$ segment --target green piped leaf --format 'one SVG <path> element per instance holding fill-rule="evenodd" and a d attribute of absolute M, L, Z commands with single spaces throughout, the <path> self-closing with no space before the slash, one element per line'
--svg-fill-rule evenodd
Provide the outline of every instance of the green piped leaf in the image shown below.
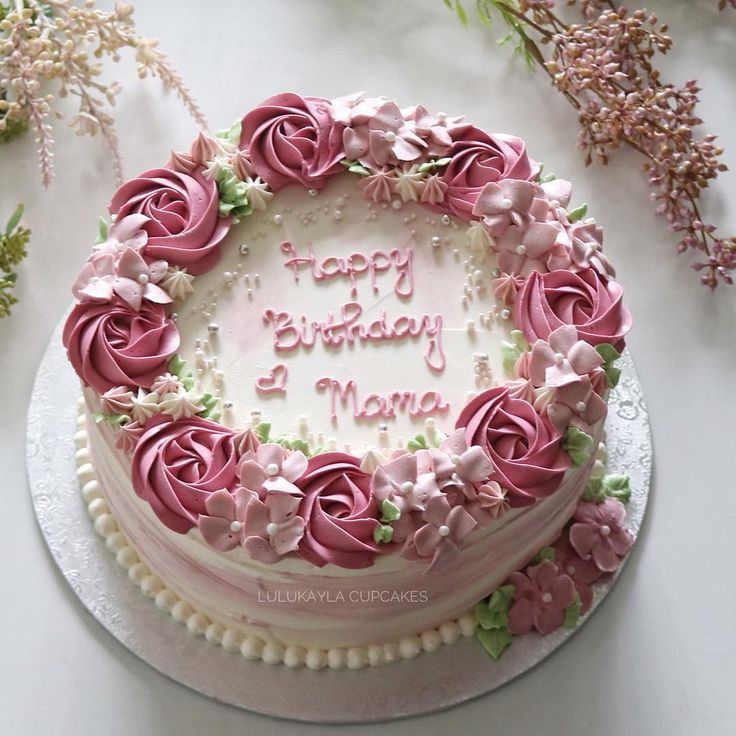
<path fill-rule="evenodd" d="M 177 352 L 170 360 L 168 366 L 168 371 L 173 375 L 180 377 L 186 366 L 186 362 Z"/>
<path fill-rule="evenodd" d="M 481 628 L 476 632 L 476 636 L 486 651 L 494 660 L 498 659 L 512 642 L 513 638 L 507 629 L 498 629 L 488 630 Z"/>
<path fill-rule="evenodd" d="M 537 175 L 536 180 L 537 183 L 541 183 L 544 169 L 544 163 L 542 162 L 537 162 L 539 167 L 539 170 Z"/>
<path fill-rule="evenodd" d="M 96 242 L 96 244 L 104 243 L 107 239 L 109 230 L 108 223 L 104 216 L 100 215 L 98 222 L 98 236 Z"/>
<path fill-rule="evenodd" d="M 572 426 L 568 427 L 563 438 L 562 447 L 570 456 L 575 466 L 581 466 L 589 460 L 591 454 L 593 442 L 592 437 L 578 428 Z"/>
<path fill-rule="evenodd" d="M 382 516 L 381 521 L 385 523 L 391 523 L 399 520 L 401 516 L 401 512 L 399 508 L 388 499 L 384 499 L 381 504 L 381 508 Z"/>
<path fill-rule="evenodd" d="M 511 584 L 500 586 L 494 590 L 490 597 L 488 604 L 489 609 L 493 611 L 506 611 L 508 608 L 513 598 L 515 590 L 515 586 Z"/>
<path fill-rule="evenodd" d="M 606 498 L 606 494 L 603 488 L 602 478 L 590 478 L 582 495 L 582 500 L 596 503 L 600 503 Z"/>
<path fill-rule="evenodd" d="M 523 353 L 529 349 L 529 345 L 523 334 L 520 330 L 513 330 L 510 332 L 511 342 L 506 341 L 502 341 L 501 348 L 503 367 L 506 372 L 512 374 L 516 363 L 518 359 Z"/>
<path fill-rule="evenodd" d="M 217 175 L 216 179 L 218 187 L 219 197 L 218 213 L 222 217 L 231 216 L 235 224 L 252 212 L 252 205 L 247 198 L 247 188 L 245 183 L 238 179 L 230 168 L 222 167 Z"/>
<path fill-rule="evenodd" d="M 567 216 L 570 223 L 576 222 L 582 219 L 586 216 L 588 207 L 586 202 L 578 207 L 568 211 Z"/>
<path fill-rule="evenodd" d="M 556 175 L 551 172 L 539 179 L 540 183 L 547 183 L 553 181 L 557 179 Z"/>
<path fill-rule="evenodd" d="M 227 141 L 234 145 L 239 145 L 241 136 L 242 121 L 239 118 L 232 126 L 216 131 L 215 135 L 219 138 Z"/>
<path fill-rule="evenodd" d="M 347 168 L 348 171 L 352 173 L 358 174 L 362 176 L 367 176 L 371 174 L 370 170 L 368 169 L 357 161 L 345 159 L 342 159 L 340 163 Z"/>
<path fill-rule="evenodd" d="M 549 560 L 554 562 L 555 558 L 555 552 L 554 548 L 550 547 L 544 547 L 537 553 L 533 559 L 531 564 L 535 565 L 540 563 L 544 560 Z"/>
<path fill-rule="evenodd" d="M 201 417 L 206 418 L 215 419 L 220 416 L 216 409 L 219 399 L 210 393 L 206 393 L 201 397 L 200 401 L 205 408 L 197 414 Z"/>
<path fill-rule="evenodd" d="M 615 388 L 619 382 L 621 370 L 613 365 L 615 361 L 619 359 L 621 355 L 610 343 L 603 343 L 596 346 L 596 351 L 600 354 L 604 361 L 604 363 L 602 367 L 606 375 L 608 382 L 610 388 Z"/>
<path fill-rule="evenodd" d="M 565 611 L 564 626 L 568 628 L 574 628 L 577 624 L 582 611 L 582 603 L 580 595 L 576 594 L 575 601 Z"/>
<path fill-rule="evenodd" d="M 417 172 L 422 173 L 433 171 L 438 168 L 444 167 L 450 163 L 451 159 L 449 156 L 444 158 L 436 159 L 425 162 L 418 166 Z"/>
<path fill-rule="evenodd" d="M 407 444 L 407 449 L 411 452 L 416 452 L 423 449 L 431 449 L 425 437 L 421 434 L 417 434 L 417 435 L 410 439 Z"/>
<path fill-rule="evenodd" d="M 97 423 L 105 422 L 113 426 L 122 426 L 130 421 L 130 417 L 124 414 L 112 414 L 108 415 L 101 412 L 95 412 L 91 415 L 96 424 Z"/>
<path fill-rule="evenodd" d="M 378 544 L 386 544 L 391 542 L 393 537 L 393 526 L 382 524 L 375 528 L 373 535 L 374 541 Z"/>
<path fill-rule="evenodd" d="M 270 433 L 271 429 L 271 424 L 268 422 L 261 422 L 253 429 L 261 442 L 265 443 L 269 442 Z"/>
<path fill-rule="evenodd" d="M 628 475 L 610 474 L 603 477 L 602 482 L 602 487 L 606 495 L 613 497 L 624 503 L 628 503 L 631 496 L 630 480 Z"/>
<path fill-rule="evenodd" d="M 476 604 L 474 611 L 476 620 L 479 626 L 483 629 L 487 630 L 502 629 L 506 629 L 508 622 L 508 614 L 506 610 L 495 611 L 490 609 L 488 602 L 484 600 Z"/>

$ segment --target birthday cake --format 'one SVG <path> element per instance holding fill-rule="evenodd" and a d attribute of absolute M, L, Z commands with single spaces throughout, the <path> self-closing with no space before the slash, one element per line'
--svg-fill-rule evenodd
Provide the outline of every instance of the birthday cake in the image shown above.
<path fill-rule="evenodd" d="M 64 327 L 64 345 L 83 386 L 78 442 L 79 480 L 96 529 L 144 593 L 194 633 L 255 660 L 314 668 L 377 665 L 429 651 L 476 632 L 489 653 L 497 657 L 516 635 L 571 625 L 590 604 L 591 585 L 613 572 L 633 541 L 624 524 L 627 479 L 605 474 L 604 418 L 631 318 L 602 247 L 602 229 L 571 201 L 571 184 L 544 171 L 515 136 L 490 134 L 458 117 L 358 94 L 331 100 L 286 93 L 271 97 L 217 136 L 200 134 L 187 152 L 173 152 L 167 164 L 127 181 L 114 193 L 98 239 L 73 288 L 76 303 Z"/>

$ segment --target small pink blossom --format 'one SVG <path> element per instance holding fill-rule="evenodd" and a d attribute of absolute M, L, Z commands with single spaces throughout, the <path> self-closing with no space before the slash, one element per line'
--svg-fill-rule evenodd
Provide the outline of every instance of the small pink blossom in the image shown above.
<path fill-rule="evenodd" d="M 548 634 L 563 625 L 566 609 L 574 603 L 576 594 L 575 586 L 571 577 L 561 572 L 553 561 L 545 559 L 541 563 L 527 567 L 525 572 L 514 572 L 509 577 L 509 582 L 515 586 L 514 602 L 509 611 L 508 629 L 513 635 L 524 634 L 533 628 L 543 635 Z"/>
<path fill-rule="evenodd" d="M 212 547 L 221 551 L 227 551 L 238 547 L 243 541 L 243 525 L 242 521 L 245 508 L 249 501 L 254 497 L 252 492 L 241 488 L 232 493 L 224 489 L 211 493 L 205 501 L 206 514 L 199 514 L 198 527 L 205 541 Z"/>
<path fill-rule="evenodd" d="M 241 485 L 245 488 L 254 492 L 262 501 L 269 493 L 282 493 L 296 495 L 301 495 L 301 491 L 294 485 L 307 468 L 308 461 L 301 451 L 288 452 L 280 445 L 273 443 L 260 444 L 254 451 L 246 451 L 241 457 L 238 464 L 238 469 Z"/>
<path fill-rule="evenodd" d="M 503 179 L 498 182 L 488 182 L 481 191 L 472 211 L 474 215 L 482 217 L 492 236 L 497 237 L 503 234 L 512 225 L 522 229 L 530 221 L 529 212 L 536 194 L 538 186 L 529 181 L 513 179 Z"/>
<path fill-rule="evenodd" d="M 358 160 L 368 165 L 380 167 L 388 163 L 416 161 L 425 151 L 428 144 L 414 132 L 413 122 L 404 120 L 401 111 L 393 101 L 386 101 L 381 104 L 365 122 L 357 123 L 360 118 L 352 117 L 350 127 L 346 127 L 343 133 L 343 139 L 346 157 L 351 160 Z"/>
<path fill-rule="evenodd" d="M 245 508 L 242 533 L 243 545 L 252 558 L 268 564 L 274 563 L 290 552 L 295 552 L 304 534 L 305 521 L 297 512 L 301 501 L 300 497 L 278 492 L 270 492 L 263 501 L 253 495 Z"/>
<path fill-rule="evenodd" d="M 560 571 L 572 578 L 577 591 L 581 598 L 582 608 L 582 613 L 588 612 L 592 602 L 593 594 L 590 586 L 601 577 L 602 573 L 592 560 L 584 560 L 576 553 L 569 540 L 569 531 L 567 527 L 554 546 L 555 554 L 555 561 Z"/>
<path fill-rule="evenodd" d="M 574 516 L 575 522 L 570 529 L 570 542 L 577 553 L 584 559 L 591 558 L 602 572 L 612 572 L 617 569 L 620 558 L 627 553 L 635 541 L 624 525 L 625 509 L 624 505 L 616 499 L 606 498 L 602 503 L 582 502 L 578 504 Z"/>
<path fill-rule="evenodd" d="M 432 557 L 431 569 L 441 558 L 445 563 L 458 555 L 464 541 L 477 525 L 477 521 L 461 506 L 451 506 L 446 496 L 442 495 L 432 497 L 427 504 L 427 508 L 422 514 L 422 519 L 425 523 L 417 529 L 413 537 L 404 551 L 407 556 Z"/>
<path fill-rule="evenodd" d="M 507 492 L 496 481 L 488 481 L 478 487 L 476 497 L 466 505 L 466 510 L 480 525 L 484 526 L 504 515 L 510 507 L 507 498 Z"/>

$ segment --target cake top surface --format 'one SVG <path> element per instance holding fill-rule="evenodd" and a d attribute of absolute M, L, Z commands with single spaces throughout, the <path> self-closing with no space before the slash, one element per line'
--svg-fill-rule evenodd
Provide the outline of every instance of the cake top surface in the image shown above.
<path fill-rule="evenodd" d="M 214 138 L 201 133 L 188 152 L 173 152 L 167 166 L 142 173 L 119 187 L 110 204 L 111 218 L 73 288 L 77 301 L 63 333 L 70 359 L 98 408 L 97 419 L 114 425 L 118 447 L 131 454 L 133 486 L 166 526 L 181 534 L 197 528 L 208 543 L 222 552 L 242 546 L 251 557 L 267 564 L 295 554 L 318 566 L 367 567 L 378 554 L 395 553 L 436 564 L 457 554 L 470 534 L 497 519 L 510 507 L 530 505 L 558 489 L 569 467 L 587 462 L 593 430 L 606 414 L 605 398 L 631 321 L 611 265 L 602 252 L 602 231 L 581 207 L 572 207 L 570 183 L 545 174 L 518 137 L 488 133 L 456 117 L 356 94 L 331 101 L 287 93 L 270 98 Z"/>

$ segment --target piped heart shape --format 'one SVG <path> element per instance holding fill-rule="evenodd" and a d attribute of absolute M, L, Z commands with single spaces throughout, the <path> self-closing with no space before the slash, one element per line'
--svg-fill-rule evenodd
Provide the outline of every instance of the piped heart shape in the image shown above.
<path fill-rule="evenodd" d="M 256 389 L 259 393 L 266 394 L 273 394 L 277 393 L 282 394 L 286 393 L 285 385 L 288 377 L 288 370 L 286 365 L 282 363 L 278 363 L 272 367 L 266 375 L 257 377 L 255 384 Z"/>

